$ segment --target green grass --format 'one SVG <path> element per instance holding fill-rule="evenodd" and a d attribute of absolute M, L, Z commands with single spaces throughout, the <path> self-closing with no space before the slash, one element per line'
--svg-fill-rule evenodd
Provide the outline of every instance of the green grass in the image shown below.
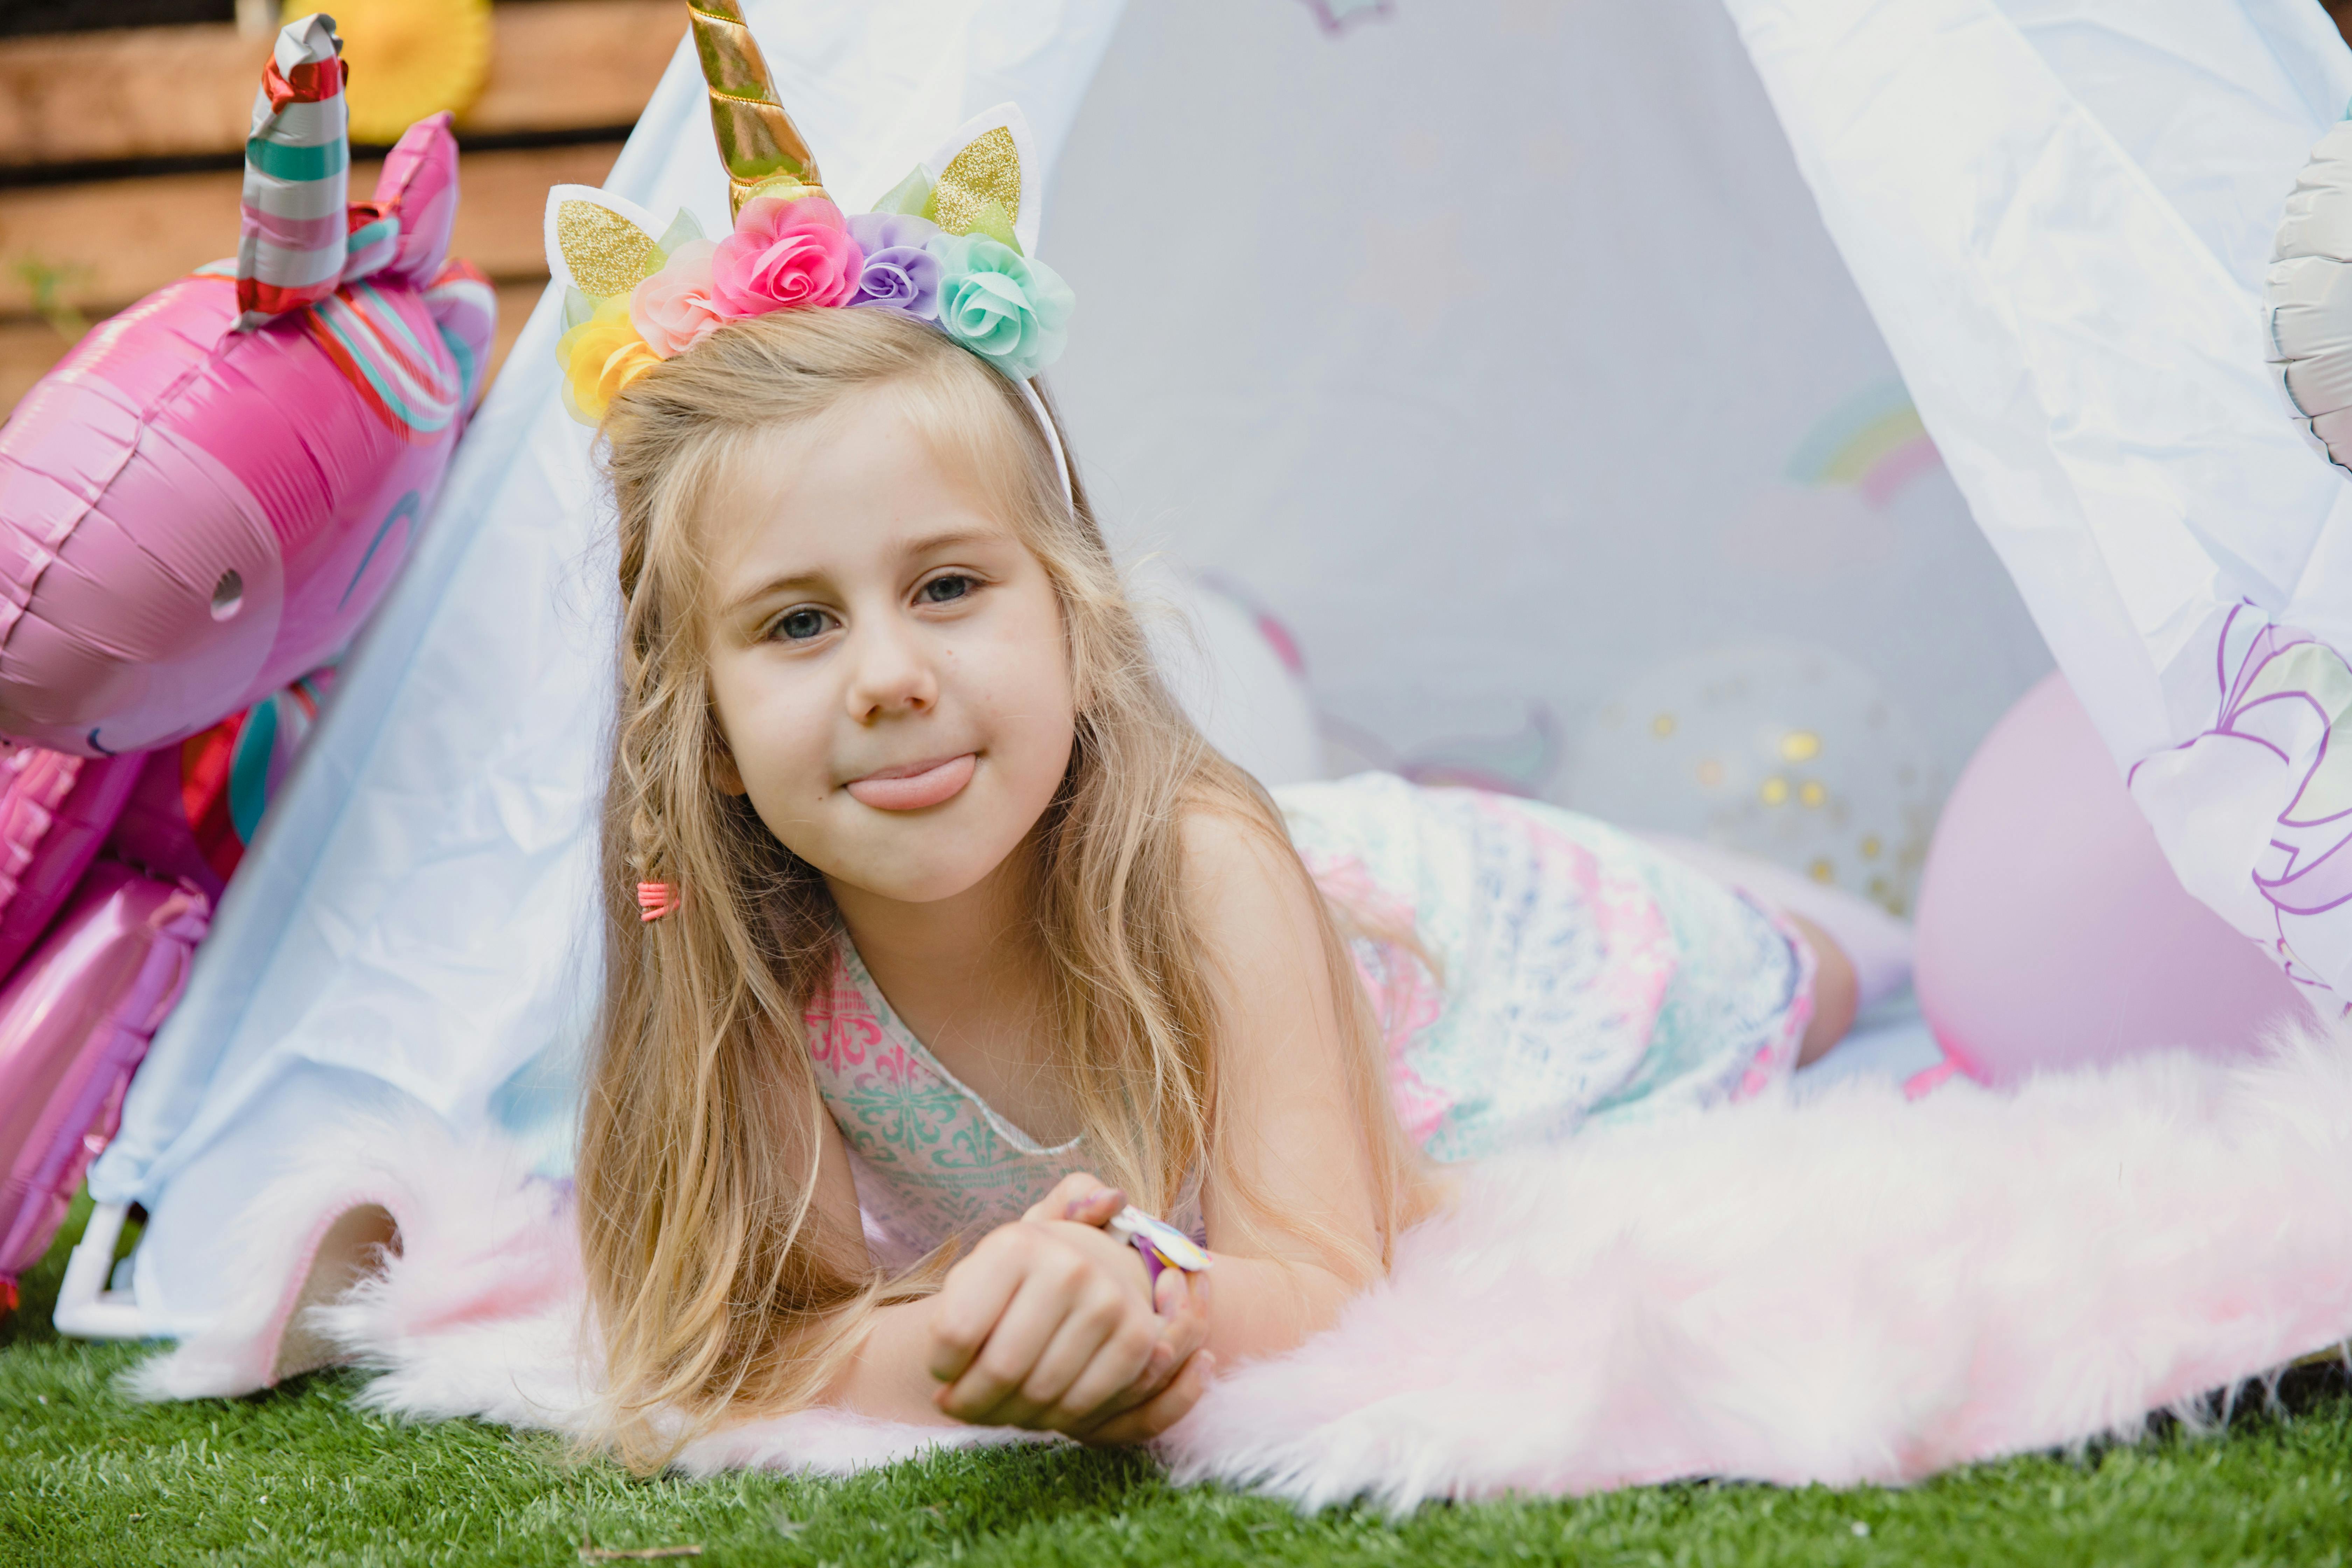
<path fill-rule="evenodd" d="M 738 1475 L 709 1482 L 638 1481 L 608 1465 L 570 1463 L 552 1440 L 467 1423 L 407 1426 L 357 1409 L 358 1376 L 320 1374 L 259 1398 L 142 1408 L 117 1396 L 110 1382 L 141 1350 L 58 1342 L 47 1327 L 66 1242 L 25 1283 L 25 1309 L 0 1328 L 0 1564 L 577 1564 L 583 1533 L 604 1549 L 701 1543 L 703 1564 L 1463 1563 L 1732 1564 L 2312 1564 L 2352 1565 L 2352 1388 L 2337 1373 L 2303 1373 L 2285 1387 L 2285 1411 L 2244 1410 L 2215 1438 L 2172 1434 L 2079 1460 L 2040 1457 L 1974 1468 L 1904 1492 L 1696 1484 L 1633 1490 L 1587 1500 L 1426 1507 L 1401 1525 L 1357 1510 L 1303 1519 L 1278 1504 L 1214 1489 L 1171 1489 L 1143 1458 L 1065 1449 L 947 1456 L 840 1483 Z"/>

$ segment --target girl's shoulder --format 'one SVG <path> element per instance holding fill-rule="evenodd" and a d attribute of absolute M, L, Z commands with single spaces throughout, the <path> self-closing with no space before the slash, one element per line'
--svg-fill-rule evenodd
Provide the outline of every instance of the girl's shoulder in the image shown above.
<path fill-rule="evenodd" d="M 1365 773 L 1340 780 L 1280 786 L 1265 795 L 1230 799 L 1197 797 L 1185 808 L 1181 835 L 1186 901 L 1198 929 L 1226 950 L 1290 945 L 1283 940 L 1318 924 L 1318 894 L 1359 926 L 1411 931 L 1427 898 L 1423 884 L 1434 868 L 1456 872 L 1466 865 L 1460 852 L 1468 792 L 1427 790 L 1394 774 Z"/>
<path fill-rule="evenodd" d="M 1197 914 L 1213 914 L 1220 903 L 1237 895 L 1263 894 L 1279 887 L 1298 883 L 1298 858 L 1279 816 L 1251 807 L 1256 803 L 1196 796 L 1183 807 L 1180 832 L 1184 894 Z"/>
<path fill-rule="evenodd" d="M 1181 896 L 1189 923 L 1229 983 L 1261 978 L 1320 953 L 1322 941 L 1317 884 L 1287 836 L 1281 816 L 1266 808 L 1262 797 L 1223 799 L 1196 796 L 1184 806 L 1180 825 Z"/>

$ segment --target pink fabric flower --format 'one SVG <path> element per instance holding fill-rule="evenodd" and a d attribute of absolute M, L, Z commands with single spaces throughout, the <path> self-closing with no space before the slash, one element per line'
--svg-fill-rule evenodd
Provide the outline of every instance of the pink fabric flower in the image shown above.
<path fill-rule="evenodd" d="M 666 360 L 698 343 L 725 321 L 712 300 L 713 257 L 718 247 L 711 241 L 698 238 L 680 245 L 659 271 L 639 282 L 630 300 L 630 317 L 633 325 L 653 352 Z"/>
<path fill-rule="evenodd" d="M 718 244 L 712 260 L 712 300 L 722 318 L 734 319 L 790 308 L 844 305 L 856 294 L 864 256 L 834 203 L 817 196 L 791 200 L 762 196 L 747 204 L 738 216 L 734 231 Z"/>

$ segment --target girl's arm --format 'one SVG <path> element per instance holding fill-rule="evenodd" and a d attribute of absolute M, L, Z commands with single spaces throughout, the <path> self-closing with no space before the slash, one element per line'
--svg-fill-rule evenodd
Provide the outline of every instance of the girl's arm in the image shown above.
<path fill-rule="evenodd" d="M 824 1401 L 874 1418 L 933 1425 L 953 1424 L 929 1401 L 934 1382 L 921 1372 L 927 1349 L 931 1300 L 926 1300 L 878 1309 L 851 1358 L 824 1391 Z M 851 1262 L 864 1268 L 864 1232 L 845 1143 L 829 1112 L 819 1117 L 820 1145 L 817 1186 L 810 1219 L 832 1237 L 855 1239 L 861 1255 Z"/>
<path fill-rule="evenodd" d="M 1286 1350 L 1332 1321 L 1343 1303 L 1365 1286 L 1382 1252 L 1370 1136 L 1352 1089 L 1343 1016 L 1320 936 L 1320 910 L 1289 846 L 1214 811 L 1198 810 L 1186 822 L 1188 894 L 1222 985 L 1217 1140 L 1202 1195 L 1216 1281 L 1208 1344 L 1224 1364 Z M 1244 1224 L 1236 1193 L 1246 1188 L 1259 1198 L 1254 1225 Z"/>

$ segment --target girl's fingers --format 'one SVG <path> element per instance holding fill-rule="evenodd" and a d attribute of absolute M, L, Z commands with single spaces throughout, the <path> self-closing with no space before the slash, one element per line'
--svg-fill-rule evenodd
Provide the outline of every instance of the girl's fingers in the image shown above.
<path fill-rule="evenodd" d="M 939 1409 L 960 1419 L 980 1423 L 1025 1381 L 1067 1311 L 1077 1282 L 1071 1264 L 1056 1255 L 1034 1262 L 977 1353 L 953 1383 L 934 1396 Z"/>
<path fill-rule="evenodd" d="M 1192 1356 L 1171 1384 L 1149 1404 L 1118 1415 L 1081 1435 L 1084 1441 L 1103 1445 L 1119 1445 L 1150 1442 L 1161 1435 L 1189 1413 L 1205 1391 L 1215 1368 L 1214 1353 L 1203 1349 Z"/>
<path fill-rule="evenodd" d="M 1062 1218 L 1069 1204 L 1103 1188 L 1106 1184 L 1089 1172 L 1073 1172 L 1058 1181 L 1046 1195 L 1024 1213 L 1024 1219 L 1041 1221 Z"/>
<path fill-rule="evenodd" d="M 950 1271 L 933 1303 L 928 1370 L 935 1379 L 949 1384 L 963 1375 L 989 1340 L 1024 1281 L 1027 1262 L 1020 1248 L 984 1242 Z"/>
<path fill-rule="evenodd" d="M 1062 1429 L 1093 1413 L 1094 1406 L 1125 1384 L 1125 1378 L 1088 1394 L 1101 1380 L 1097 1369 L 1105 1360 L 1131 1362 L 1129 1376 L 1149 1353 L 1151 1339 L 1147 1324 L 1129 1321 L 1131 1310 L 1115 1286 L 1104 1281 L 1074 1307 L 1014 1394 L 997 1413 L 1008 1424 Z M 1091 1396 L 1092 1403 L 1079 1403 L 1079 1395 Z"/>
<path fill-rule="evenodd" d="M 1026 1374 L 986 1415 L 992 1425 L 1036 1426 L 1036 1416 L 1049 1409 L 1088 1364 L 1101 1344 L 1118 1328 L 1117 1301 L 1087 1293 L 1071 1303 Z"/>
<path fill-rule="evenodd" d="M 1091 1428 L 1115 1411 L 1123 1395 L 1147 1375 L 1160 1336 L 1153 1321 L 1138 1317 L 1121 1321 L 1055 1399 L 1046 1414 L 1046 1425 L 1073 1434 Z"/>
<path fill-rule="evenodd" d="M 1144 1297 L 1145 1273 L 1134 1252 L 1096 1228 L 1058 1220 L 1000 1226 L 951 1271 L 933 1310 L 929 1368 L 943 1385 L 933 1396 L 937 1409 L 961 1421 L 1073 1431 L 1156 1396 L 1205 1336 L 1205 1321 L 1189 1280 L 1171 1270 Z M 1071 1182 L 1082 1193 L 1069 1206 L 1114 1213 L 1124 1194 Z"/>
<path fill-rule="evenodd" d="M 1111 1188 L 1089 1173 L 1080 1172 L 1065 1176 L 1044 1198 L 1025 1211 L 1023 1218 L 1029 1221 L 1076 1220 L 1080 1223 L 1099 1225 L 1125 1205 L 1126 1198 L 1118 1189 Z M 1103 1207 L 1102 1198 L 1116 1197 L 1098 1219 L 1079 1219 L 1079 1211 Z"/>
<path fill-rule="evenodd" d="M 1187 1274 L 1171 1268 L 1163 1272 L 1162 1282 L 1174 1274 L 1180 1282 L 1177 1291 L 1166 1293 L 1170 1305 L 1159 1308 L 1162 1315 L 1170 1320 L 1171 1330 L 1185 1340 L 1187 1352 L 1206 1340 L 1214 1286 L 1210 1273 Z"/>
<path fill-rule="evenodd" d="M 1068 1202 L 1063 1214 L 1057 1216 L 1072 1222 L 1097 1227 L 1101 1227 L 1128 1205 L 1128 1197 L 1123 1190 L 1116 1187 L 1099 1187 Z"/>
<path fill-rule="evenodd" d="M 1205 1344 L 1209 1333 L 1212 1283 L 1209 1274 L 1188 1274 L 1172 1268 L 1164 1270 L 1158 1283 L 1155 1304 L 1161 1320 L 1160 1352 L 1165 1363 L 1160 1377 L 1134 1403 L 1140 1404 L 1164 1388 L 1184 1363 Z"/>
<path fill-rule="evenodd" d="M 1206 1319 L 1193 1305 L 1207 1283 L 1172 1268 L 1163 1270 L 1155 1285 L 1155 1306 L 1160 1328 L 1144 1363 L 1129 1384 L 1097 1407 L 1094 1417 L 1098 1422 L 1146 1405 L 1167 1388 L 1205 1337 Z"/>

